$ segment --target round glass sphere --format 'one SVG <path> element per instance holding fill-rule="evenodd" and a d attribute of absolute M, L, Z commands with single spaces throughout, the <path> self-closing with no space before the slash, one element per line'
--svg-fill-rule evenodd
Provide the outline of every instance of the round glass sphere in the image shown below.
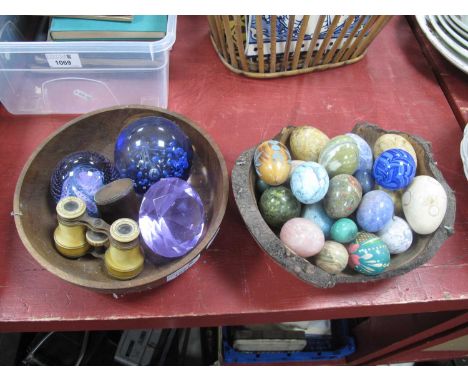
<path fill-rule="evenodd" d="M 397 190 L 405 188 L 412 182 L 416 172 L 416 164 L 412 156 L 407 151 L 400 149 L 390 149 L 385 151 L 374 161 L 373 174 L 376 183 L 389 190 Z"/>
<path fill-rule="evenodd" d="M 79 151 L 71 154 L 63 158 L 57 165 L 52 173 L 50 185 L 50 191 L 53 198 L 56 203 L 62 198 L 70 196 L 75 196 L 81 198 L 86 204 L 88 214 L 95 217 L 99 215 L 97 207 L 94 201 L 94 195 L 102 186 L 119 178 L 118 172 L 109 160 L 104 156 L 98 153 L 89 151 Z"/>
<path fill-rule="evenodd" d="M 170 120 L 163 117 L 150 116 L 139 119 L 132 122 L 122 130 L 117 139 L 115 146 L 114 158 L 116 167 L 122 177 L 133 179 L 135 192 L 143 195 L 154 183 L 163 178 L 175 177 L 187 180 L 189 176 L 193 155 L 192 143 L 180 127 Z"/>
<path fill-rule="evenodd" d="M 165 178 L 152 185 L 143 197 L 139 213 L 139 226 L 143 240 L 152 253 L 145 253 L 151 262 L 157 262 L 162 259 L 168 260 L 184 256 L 196 246 L 202 235 L 205 224 L 205 215 L 203 203 L 198 193 L 184 180 L 177 178 Z"/>

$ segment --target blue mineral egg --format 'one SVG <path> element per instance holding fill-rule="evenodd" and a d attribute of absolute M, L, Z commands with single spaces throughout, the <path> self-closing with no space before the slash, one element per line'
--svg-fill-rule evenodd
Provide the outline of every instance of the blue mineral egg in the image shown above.
<path fill-rule="evenodd" d="M 353 175 L 358 181 L 360 184 L 362 188 L 363 194 L 364 194 L 374 189 L 374 179 L 371 171 L 364 170 L 357 170 Z"/>
<path fill-rule="evenodd" d="M 301 216 L 315 223 L 320 227 L 326 238 L 329 238 L 331 233 L 331 228 L 335 221 L 335 220 L 328 216 L 323 206 L 322 202 L 318 202 L 313 204 L 305 205 L 302 210 Z"/>
<path fill-rule="evenodd" d="M 371 171 L 373 162 L 373 155 L 372 150 L 368 143 L 362 138 L 358 135 L 353 133 L 347 133 L 346 135 L 350 136 L 356 143 L 358 147 L 359 151 L 359 161 L 358 170 L 363 171 Z"/>
<path fill-rule="evenodd" d="M 291 190 L 294 195 L 301 203 L 308 204 L 312 204 L 317 202 L 324 198 L 329 188 L 329 177 L 325 168 L 321 165 L 315 162 L 306 162 L 296 167 L 292 173 L 290 183 Z"/>
<path fill-rule="evenodd" d="M 66 156 L 56 166 L 51 177 L 50 188 L 51 195 L 56 203 L 62 198 L 70 196 L 75 196 L 81 198 L 86 204 L 88 214 L 95 217 L 99 215 L 97 207 L 94 201 L 94 195 L 102 186 L 119 178 L 119 175 L 112 163 L 104 156 L 98 153 L 89 151 L 79 151 Z"/>
<path fill-rule="evenodd" d="M 402 149 L 390 149 L 383 152 L 375 161 L 373 169 L 373 175 L 376 183 L 389 190 L 397 190 L 405 188 L 411 183 L 416 173 L 416 164 L 412 156 L 406 151 Z"/>
<path fill-rule="evenodd" d="M 133 121 L 121 131 L 116 141 L 114 154 L 115 164 L 121 176 L 133 180 L 134 188 L 137 193 L 143 194 L 156 182 L 162 178 L 175 177 L 187 180 L 190 174 L 193 155 L 192 143 L 182 129 L 174 122 L 164 117 L 148 116 Z"/>
<path fill-rule="evenodd" d="M 376 232 L 382 229 L 392 218 L 394 214 L 394 205 L 392 199 L 386 192 L 379 190 L 374 190 L 365 194 L 362 199 L 361 203 L 358 208 L 356 216 L 358 224 L 364 231 L 371 232 Z"/>

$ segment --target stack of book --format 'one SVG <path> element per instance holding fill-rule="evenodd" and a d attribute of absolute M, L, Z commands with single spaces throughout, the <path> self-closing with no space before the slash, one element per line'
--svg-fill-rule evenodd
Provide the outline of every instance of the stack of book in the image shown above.
<path fill-rule="evenodd" d="M 161 39 L 166 35 L 167 25 L 167 15 L 138 15 L 136 16 L 56 16 L 52 17 L 49 29 L 48 39 L 56 41 L 76 41 L 99 40 L 157 40 Z"/>

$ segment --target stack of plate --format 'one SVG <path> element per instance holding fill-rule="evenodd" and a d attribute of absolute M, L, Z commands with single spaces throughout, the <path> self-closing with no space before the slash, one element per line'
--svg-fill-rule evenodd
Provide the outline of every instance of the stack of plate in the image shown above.
<path fill-rule="evenodd" d="M 460 145 L 460 153 L 464 169 L 465 176 L 468 181 L 468 123 L 465 127 L 464 131 L 464 135 Z"/>
<path fill-rule="evenodd" d="M 468 74 L 468 16 L 455 15 L 451 16 L 445 16 L 416 16 L 416 19 L 422 31 L 435 48 L 447 59 L 464 72 Z"/>

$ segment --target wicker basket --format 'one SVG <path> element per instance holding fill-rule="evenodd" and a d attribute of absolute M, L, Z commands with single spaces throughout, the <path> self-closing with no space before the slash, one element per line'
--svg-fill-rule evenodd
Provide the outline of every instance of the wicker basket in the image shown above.
<path fill-rule="evenodd" d="M 447 183 L 434 161 L 431 145 L 422 138 L 398 131 L 386 131 L 375 125 L 367 123 L 360 123 L 355 126 L 352 132 L 362 137 L 373 147 L 376 140 L 383 134 L 388 133 L 399 134 L 408 140 L 414 147 L 417 157 L 418 166 L 417 175 L 427 175 L 431 176 L 441 183 L 447 194 L 448 202 L 446 214 L 439 228 L 430 235 L 421 235 L 414 233 L 412 246 L 405 252 L 397 255 L 392 255 L 390 266 L 383 272 L 374 276 L 363 275 L 347 268 L 339 274 L 335 275 L 330 274 L 315 266 L 312 262 L 293 253 L 283 244 L 277 235 L 266 223 L 260 213 L 255 188 L 255 170 L 253 164 L 253 157 L 256 147 L 251 148 L 240 155 L 232 172 L 232 185 L 236 203 L 249 231 L 263 250 L 288 271 L 307 283 L 323 288 L 328 288 L 340 283 L 361 283 L 385 279 L 404 274 L 429 261 L 435 254 L 443 243 L 453 232 L 455 217 L 456 203 L 454 193 Z M 295 127 L 286 128 L 279 134 L 273 138 L 284 143 L 289 149 L 289 137 L 291 130 Z"/>
<path fill-rule="evenodd" d="M 363 58 L 369 45 L 388 22 L 392 16 L 274 16 L 226 16 L 208 16 L 213 46 L 224 64 L 233 72 L 256 78 L 270 78 L 300 74 L 315 71 L 329 69 L 356 62 Z M 262 25 L 263 33 L 256 35 L 256 25 Z"/>

